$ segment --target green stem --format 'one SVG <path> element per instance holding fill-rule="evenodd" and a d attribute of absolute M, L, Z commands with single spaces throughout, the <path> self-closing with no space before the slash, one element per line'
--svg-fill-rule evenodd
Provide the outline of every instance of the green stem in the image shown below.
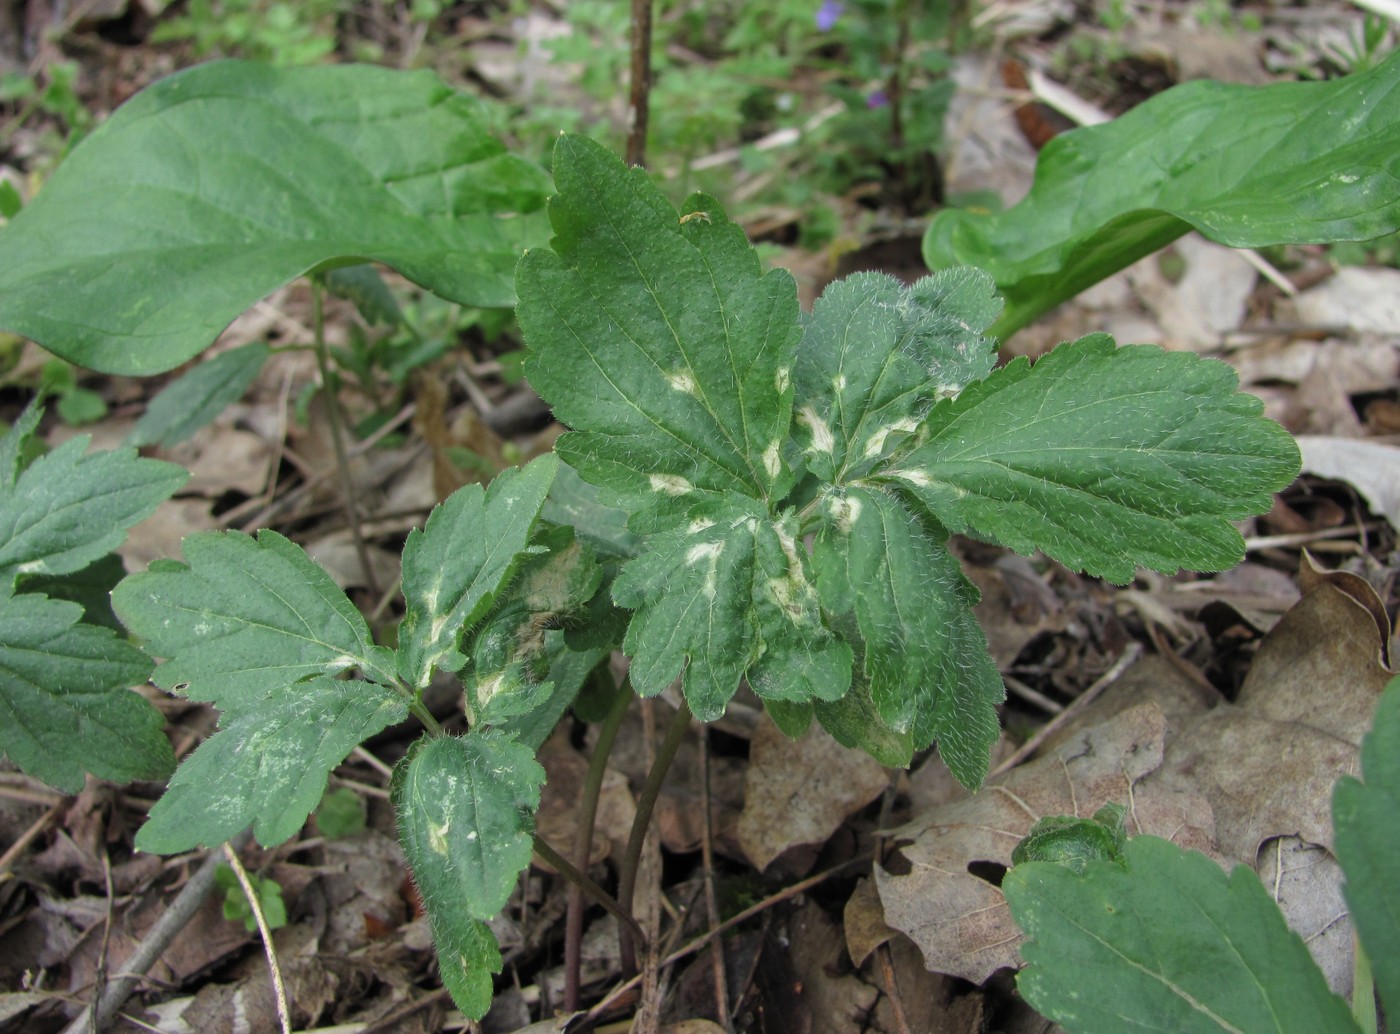
<path fill-rule="evenodd" d="M 590 762 L 579 807 L 579 823 L 573 850 L 573 861 L 578 870 L 586 872 L 591 849 L 599 798 L 607 764 L 617 732 L 634 696 L 629 679 L 625 678 L 616 693 L 611 707 L 599 729 L 599 735 Z M 565 977 L 564 1008 L 566 1012 L 577 1011 L 580 988 L 581 946 L 583 927 L 583 886 L 571 882 L 568 888 L 565 939 Z"/>
<path fill-rule="evenodd" d="M 366 585 L 372 597 L 377 599 L 381 594 L 370 560 L 367 544 L 364 539 L 360 515 L 355 497 L 355 490 L 343 439 L 344 421 L 330 367 L 329 355 L 324 336 L 323 287 L 318 281 L 312 280 L 314 347 L 323 387 L 337 467 L 340 477 L 343 500 Z"/>
<path fill-rule="evenodd" d="M 683 699 L 654 761 L 638 801 L 636 813 L 629 838 L 620 867 L 618 900 L 631 913 L 642 850 L 664 780 L 692 718 L 688 703 Z M 628 928 L 619 930 L 622 968 L 626 977 L 637 973 L 636 948 Z"/>
<path fill-rule="evenodd" d="M 641 943 L 645 944 L 645 934 L 635 920 L 618 902 L 593 880 L 578 869 L 537 834 L 533 843 L 533 850 L 540 858 L 566 878 L 572 885 L 576 886 L 618 919 L 621 932 L 625 932 L 629 938 L 634 937 Z"/>
<path fill-rule="evenodd" d="M 1378 1023 L 1373 976 L 1368 957 L 1359 939 L 1354 932 L 1354 970 L 1352 1000 L 1352 1013 L 1363 1034 L 1377 1034 Z"/>
<path fill-rule="evenodd" d="M 415 715 L 425 727 L 430 735 L 434 737 L 442 737 L 445 733 L 441 725 L 423 703 L 421 697 L 415 696 L 408 705 L 411 713 Z"/>

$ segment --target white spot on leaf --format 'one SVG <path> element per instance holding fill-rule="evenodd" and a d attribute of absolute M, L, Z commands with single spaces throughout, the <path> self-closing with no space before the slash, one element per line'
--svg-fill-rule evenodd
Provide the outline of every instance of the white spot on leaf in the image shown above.
<path fill-rule="evenodd" d="M 785 366 L 777 369 L 775 376 L 775 387 L 779 395 L 783 394 L 788 388 L 791 382 L 790 373 L 790 368 Z"/>
<path fill-rule="evenodd" d="M 832 453 L 834 449 L 834 440 L 830 428 L 811 406 L 803 406 L 798 415 L 798 422 L 810 430 L 812 438 L 812 444 L 809 451 Z"/>
<path fill-rule="evenodd" d="M 917 422 L 910 417 L 881 428 L 872 435 L 864 451 L 865 458 L 871 458 L 877 456 L 883 451 L 888 435 L 895 433 L 911 433 L 917 429 Z"/>
<path fill-rule="evenodd" d="M 763 461 L 766 472 L 770 478 L 776 478 L 781 470 L 780 440 L 774 439 L 763 453 Z"/>
<path fill-rule="evenodd" d="M 666 373 L 666 378 L 672 389 L 690 395 L 695 396 L 697 389 L 697 382 L 689 369 L 682 369 Z"/>
<path fill-rule="evenodd" d="M 707 518 L 699 518 L 692 521 L 687 528 L 687 533 L 693 535 L 700 533 L 714 526 L 715 522 L 711 519 Z"/>
<path fill-rule="evenodd" d="M 649 479 L 650 487 L 655 491 L 668 495 L 679 496 L 685 495 L 692 491 L 694 486 L 686 479 L 680 476 L 663 474 L 650 474 Z"/>

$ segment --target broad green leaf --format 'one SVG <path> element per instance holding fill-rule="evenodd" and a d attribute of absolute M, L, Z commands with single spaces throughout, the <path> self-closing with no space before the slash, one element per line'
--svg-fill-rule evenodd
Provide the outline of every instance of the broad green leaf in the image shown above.
<path fill-rule="evenodd" d="M 159 667 L 153 680 L 165 689 L 176 688 L 190 699 L 210 701 L 222 710 L 259 707 L 268 693 L 320 676 L 333 677 L 357 668 L 387 685 L 392 683 L 392 653 L 373 645 L 366 621 L 327 574 L 296 545 L 276 532 L 264 529 L 256 539 L 236 532 L 199 533 L 183 540 L 184 566 L 168 562 L 128 577 L 113 591 L 113 605 L 125 625 L 144 641 L 150 653 L 170 659 Z"/>
<path fill-rule="evenodd" d="M 885 274 L 861 273 L 833 283 L 819 297 L 806 324 L 796 366 L 797 437 L 807 456 L 809 469 L 827 483 L 840 483 L 859 476 L 914 430 L 936 400 L 955 395 L 968 384 L 992 372 L 996 344 L 982 334 L 999 309 L 990 278 L 978 270 L 960 269 L 925 278 L 909 289 Z"/>
<path fill-rule="evenodd" d="M 504 601 L 475 634 L 472 655 L 472 672 L 466 682 L 468 715 L 471 726 L 492 725 L 536 709 L 550 696 L 553 686 L 540 678 L 550 667 L 546 653 L 546 634 L 584 606 L 597 592 L 603 574 L 591 549 L 577 541 L 570 526 L 552 526 L 534 535 L 534 546 L 546 551 L 528 557 Z"/>
<path fill-rule="evenodd" d="M 1018 989 L 1037 1011 L 1077 1034 L 1123 1034 L 1134 1031 L 1258 1034 L 1341 1034 L 1358 1030 L 1345 1003 L 1331 992 L 1300 937 L 1288 928 L 1278 908 L 1254 872 L 1241 865 L 1228 875 L 1212 860 L 1154 837 L 1140 836 L 1128 840 L 1124 861 L 1089 861 L 1082 875 L 1053 861 L 1013 866 L 1001 884 L 1014 918 L 1029 939 L 1020 949 L 1027 965 L 1018 976 Z"/>
<path fill-rule="evenodd" d="M 223 353 L 198 365 L 162 389 L 151 401 L 127 439 L 127 445 L 139 446 L 158 444 L 170 447 L 190 437 L 201 428 L 212 422 L 227 406 L 241 397 L 257 376 L 270 352 L 269 348 L 264 342 L 254 342 Z"/>
<path fill-rule="evenodd" d="M 183 761 L 137 835 L 136 847 L 164 855 L 224 842 L 252 824 L 257 841 L 271 848 L 296 834 L 325 793 L 329 773 L 363 740 L 408 717 L 406 701 L 389 689 L 374 683 L 321 676 L 288 683 L 273 674 L 264 693 L 220 697 L 215 703 L 222 708 L 218 731 Z"/>
<path fill-rule="evenodd" d="M 987 537 L 1024 554 L 1039 549 L 1067 566 L 1126 584 L 1139 564 L 1169 574 L 1182 567 L 1205 571 L 1227 569 L 1243 557 L 1243 541 L 1230 522 L 1269 509 L 1272 494 L 1295 478 L 1301 462 L 1296 444 L 1280 426 L 1262 418 L 1262 402 L 1238 391 L 1236 375 L 1225 363 L 1148 346 L 1117 347 L 1105 334 L 1062 345 L 1033 365 L 1020 358 L 934 408 L 923 428 L 928 440 L 909 453 L 890 459 L 876 474 L 909 490 L 947 529 Z"/>
<path fill-rule="evenodd" d="M 458 1007 L 471 1018 L 480 1019 L 491 1004 L 491 974 L 500 971 L 501 961 L 496 942 L 483 921 L 496 915 L 508 901 L 520 872 L 530 864 L 534 829 L 533 816 L 538 807 L 544 775 L 531 749 L 496 731 L 473 732 L 463 737 L 426 738 L 417 742 L 396 768 L 390 794 L 399 820 L 400 839 L 432 927 L 443 980 Z"/>
<path fill-rule="evenodd" d="M 1333 810 L 1336 852 L 1345 874 L 1344 893 L 1352 918 L 1371 965 L 1375 984 L 1388 1017 L 1400 1017 L 1400 834 L 1395 817 L 1400 814 L 1400 679 L 1392 680 L 1380 698 L 1371 732 L 1363 739 L 1361 759 L 1364 783 L 1350 777 L 1341 778 L 1334 789 Z"/>
<path fill-rule="evenodd" d="M 989 215 L 945 210 L 931 224 L 923 242 L 924 261 L 933 269 L 970 264 L 990 271 L 1008 306 L 992 333 L 1002 339 L 1043 312 L 1195 228 L 1211 239 L 1235 247 L 1369 239 L 1400 230 L 1400 88 L 1399 52 L 1372 70 L 1328 82 L 1275 84 L 1255 87 L 1196 80 L 1167 90 L 1112 122 L 1059 135 L 1042 151 L 1030 195 L 1009 210 Z"/>
<path fill-rule="evenodd" d="M 897 732 L 887 726 L 880 716 L 864 679 L 857 678 L 850 691 L 837 701 L 814 701 L 813 710 L 822 727 L 844 746 L 864 751 L 884 765 L 895 768 L 908 768 L 913 758 L 914 744 L 910 734 Z M 984 772 L 978 775 L 978 781 L 984 777 Z"/>
<path fill-rule="evenodd" d="M 0 578 L 26 574 L 64 574 L 77 571 L 117 548 L 125 539 L 128 528 L 149 515 L 187 480 L 189 474 L 173 464 L 138 457 L 134 449 L 104 450 L 85 455 L 89 439 L 79 435 L 31 463 L 8 490 L 0 490 Z"/>
<path fill-rule="evenodd" d="M 529 712 L 511 717 L 497 727 L 510 734 L 523 744 L 536 749 L 547 740 L 563 715 L 575 701 L 594 670 L 612 654 L 611 649 L 603 648 L 576 650 L 566 646 L 564 634 L 555 630 L 546 636 L 546 652 L 549 662 L 547 681 L 551 688 L 550 696 Z"/>
<path fill-rule="evenodd" d="M 486 615 L 526 554 L 533 524 L 544 502 L 558 465 L 553 455 L 545 455 L 519 470 L 508 470 L 497 476 L 484 491 L 480 485 L 468 485 L 457 491 L 434 510 L 424 529 L 411 531 L 403 551 L 403 576 L 407 609 L 399 630 L 398 670 L 402 678 L 417 689 L 427 686 L 434 668 L 457 672 L 467 660 L 458 647 L 464 632 Z"/>
<path fill-rule="evenodd" d="M 471 305 L 508 306 L 514 301 L 510 277 L 521 243 L 533 236 L 532 219 L 500 219 L 505 212 L 527 212 L 542 200 L 547 181 L 538 167 L 508 154 L 488 133 L 476 101 L 445 86 L 435 73 L 355 66 L 282 69 L 225 60 L 201 65 L 164 79 L 135 96 L 75 149 L 35 198 L 0 234 L 0 323 L 83 366 L 116 373 L 152 374 L 173 368 L 207 346 L 233 318 L 284 283 L 318 268 L 372 260 L 385 263 L 436 294 Z"/>
<path fill-rule="evenodd" d="M 854 487 L 825 499 L 829 519 L 819 533 L 812 559 L 824 605 L 836 615 L 855 614 L 864 648 L 864 672 L 873 701 L 883 723 L 896 732 L 909 734 L 917 747 L 937 739 L 941 758 L 959 780 L 970 787 L 979 786 L 987 770 L 990 747 L 1000 733 L 996 708 L 1005 694 L 1000 677 L 987 652 L 985 640 L 972 612 L 978 595 L 962 575 L 958 562 L 901 501 L 877 489 Z"/>
<path fill-rule="evenodd" d="M 1080 874 L 1092 860 L 1124 863 L 1124 852 L 1127 840 L 1124 806 L 1110 802 L 1101 807 L 1091 818 L 1059 815 L 1040 818 L 1012 851 L 1012 865 L 1035 861 L 1053 862 Z"/>
<path fill-rule="evenodd" d="M 557 443 L 561 457 L 601 490 L 601 500 L 631 511 L 634 532 L 670 525 L 697 503 L 735 490 L 761 500 L 779 500 L 791 483 L 791 472 L 782 454 L 790 423 L 792 366 L 799 334 L 795 286 L 786 271 L 763 272 L 758 256 L 713 198 L 694 195 L 679 215 L 641 169 L 628 169 L 602 146 L 579 136 L 564 136 L 555 147 L 553 171 L 560 194 L 551 200 L 552 250 L 531 250 L 517 271 L 518 315 L 532 354 L 526 365 L 530 381 L 572 431 Z"/>
<path fill-rule="evenodd" d="M 67 793 L 81 791 L 85 772 L 115 782 L 161 778 L 174 766 L 174 754 L 163 732 L 164 719 L 158 710 L 128 687 L 145 682 L 152 665 L 145 655 L 107 629 L 81 624 L 82 608 L 77 604 L 26 593 L 0 598 L 0 750 L 28 773 Z"/>
<path fill-rule="evenodd" d="M 651 537 L 648 551 L 626 565 L 612 587 L 617 604 L 636 610 L 623 645 L 632 660 L 629 676 L 639 694 L 658 694 L 681 673 L 684 694 L 695 716 L 706 722 L 719 717 L 747 671 L 754 690 L 761 696 L 778 700 L 837 699 L 850 687 L 851 650 L 823 627 L 804 553 L 798 551 L 791 519 L 773 523 L 755 502 L 735 496 L 696 514 L 688 526 Z"/>
<path fill-rule="evenodd" d="M 403 322 L 403 314 L 396 298 L 375 266 L 366 263 L 332 269 L 325 273 L 325 283 L 328 290 L 338 297 L 344 298 L 352 302 L 363 319 L 371 325 L 400 326 Z"/>

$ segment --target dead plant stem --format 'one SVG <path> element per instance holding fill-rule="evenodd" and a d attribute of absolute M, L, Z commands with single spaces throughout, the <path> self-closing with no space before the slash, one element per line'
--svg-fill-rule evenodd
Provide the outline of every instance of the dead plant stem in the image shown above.
<path fill-rule="evenodd" d="M 651 83 L 652 0 L 631 0 L 629 125 L 626 152 L 627 164 L 635 166 L 645 166 L 649 113 L 649 95 Z"/>
<path fill-rule="evenodd" d="M 252 912 L 262 940 L 274 987 L 276 1007 L 280 1024 L 283 1034 L 291 1034 L 291 1021 L 286 989 L 269 926 L 259 897 L 236 851 L 230 843 L 224 843 L 223 852 L 241 887 Z"/>

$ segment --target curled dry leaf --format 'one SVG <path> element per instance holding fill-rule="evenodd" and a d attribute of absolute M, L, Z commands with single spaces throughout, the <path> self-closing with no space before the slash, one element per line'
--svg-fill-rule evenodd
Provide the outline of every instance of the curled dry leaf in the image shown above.
<path fill-rule="evenodd" d="M 1359 439 L 1328 436 L 1299 436 L 1297 440 L 1303 457 L 1303 471 L 1320 477 L 1347 482 L 1357 490 L 1374 512 L 1386 518 L 1393 528 L 1400 529 L 1400 449 L 1392 445 Z"/>
<path fill-rule="evenodd" d="M 867 754 L 846 749 L 815 723 L 802 737 L 794 740 L 783 734 L 766 714 L 754 732 L 746 781 L 744 806 L 737 831 L 746 856 L 761 871 L 791 846 L 823 843 L 847 817 L 879 797 L 889 781 L 884 768 Z"/>
<path fill-rule="evenodd" d="M 897 832 L 913 838 L 901 851 L 911 868 L 901 876 L 877 867 L 875 877 L 887 924 L 911 937 L 923 953 L 928 969 L 980 983 L 998 969 L 1017 965 L 1020 936 L 997 886 L 972 871 L 990 873 L 1009 867 L 1012 850 L 1039 817 L 1061 814 L 1090 815 L 1108 801 L 1130 802 L 1129 831 L 1151 833 L 1174 840 L 1180 846 L 1210 851 L 1213 820 L 1208 803 L 1194 793 L 1162 787 L 1143 788 L 1140 781 L 1162 763 L 1167 727 L 1162 711 L 1150 702 L 1124 711 L 1101 724 L 1067 737 L 1047 755 L 1016 769 L 975 796 L 936 808 Z"/>

